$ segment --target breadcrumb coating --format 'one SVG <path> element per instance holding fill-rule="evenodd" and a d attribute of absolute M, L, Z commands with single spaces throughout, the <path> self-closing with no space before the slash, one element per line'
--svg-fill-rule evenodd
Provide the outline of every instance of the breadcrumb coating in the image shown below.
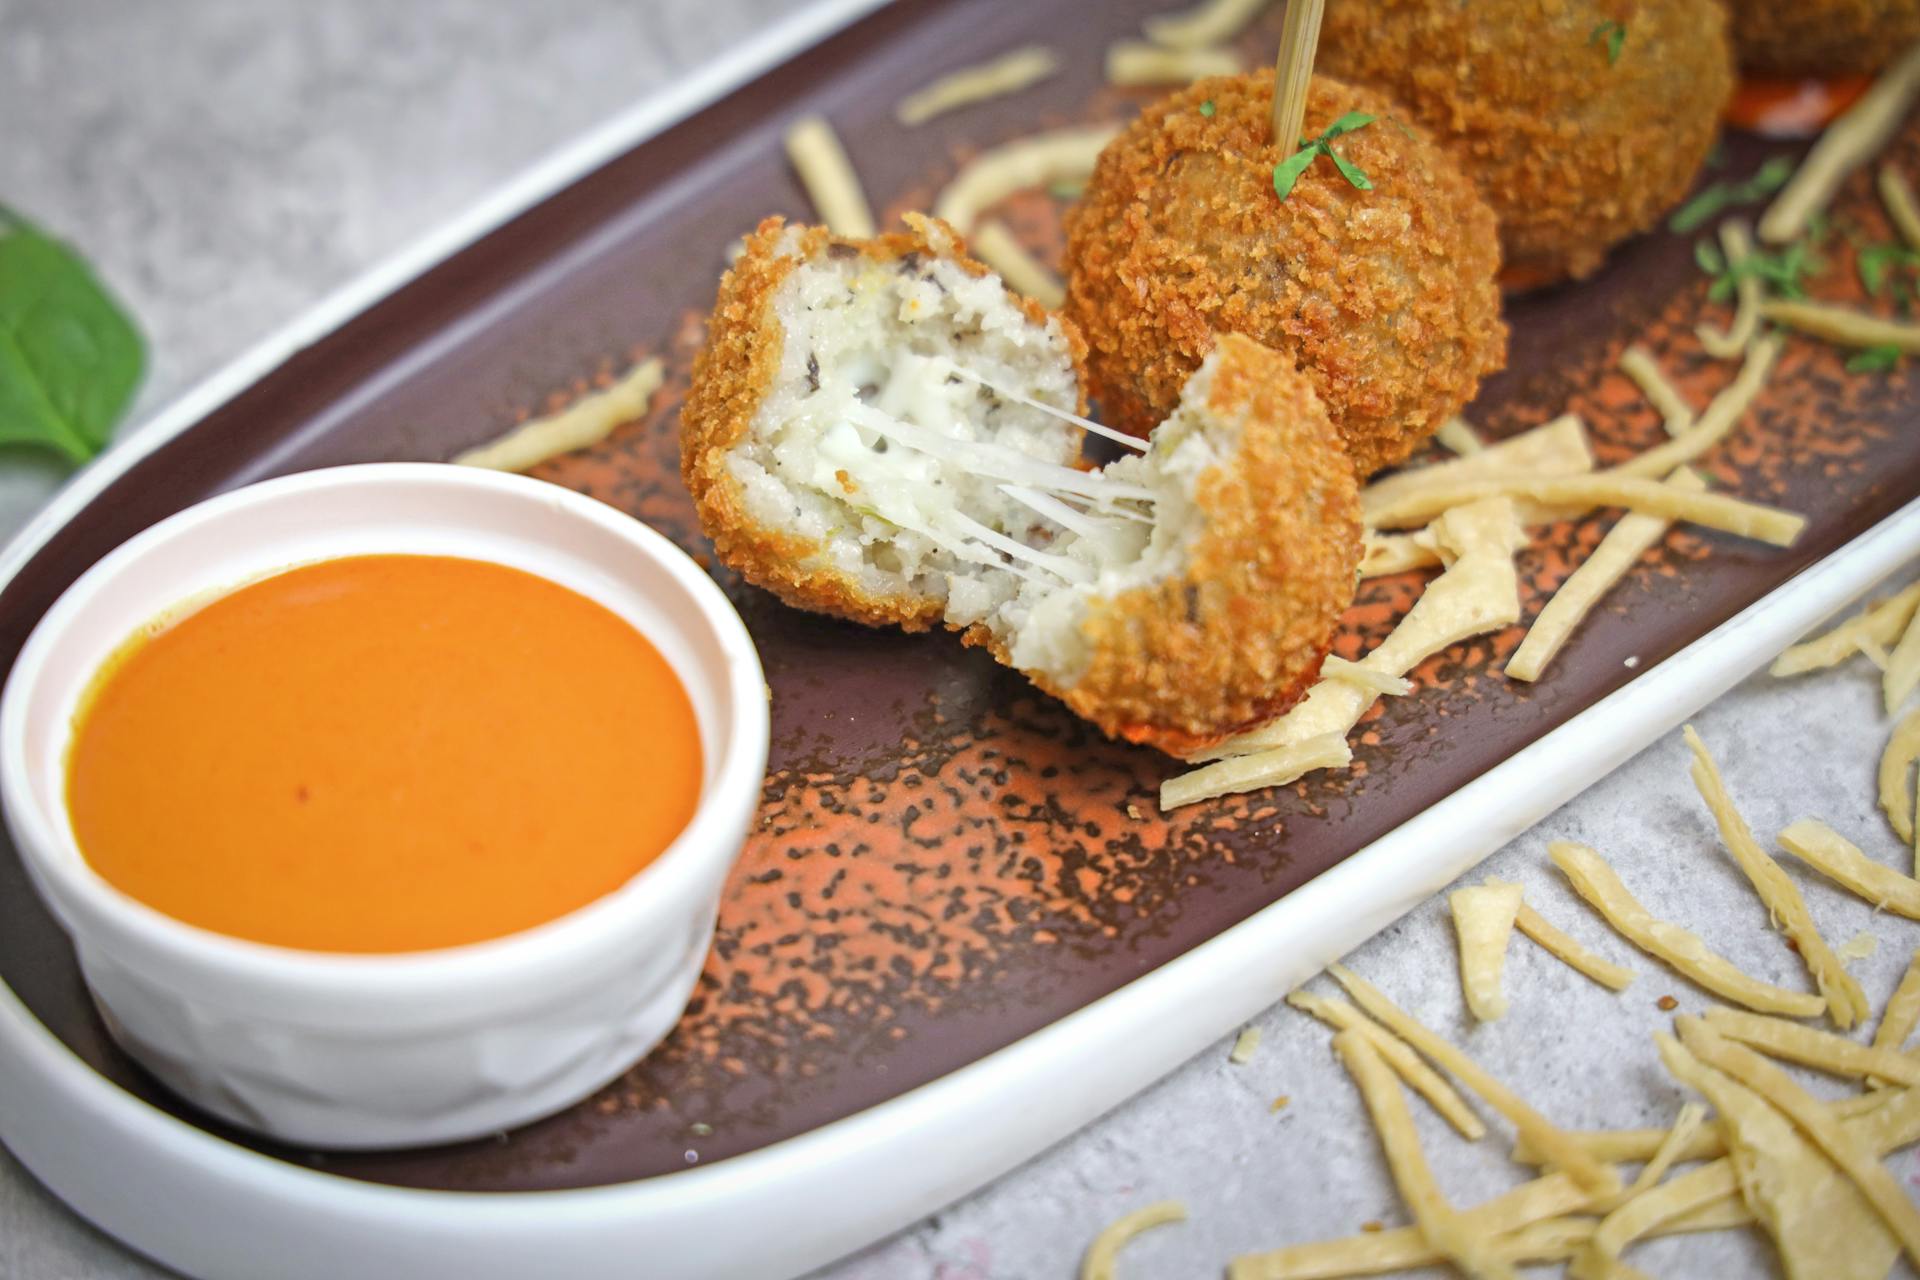
<path fill-rule="evenodd" d="M 1355 591 L 1363 534 L 1356 480 L 1325 408 L 1293 359 L 1237 335 L 1226 334 L 1204 403 L 1208 416 L 1240 425 L 1236 455 L 1199 479 L 1194 498 L 1208 517 L 1181 574 L 1103 601 L 1090 610 L 1081 627 L 1094 657 L 1071 688 L 1055 688 L 1038 672 L 1028 676 L 1109 734 L 1183 756 L 1283 713 L 1312 686 Z M 994 639 L 976 626 L 966 639 L 995 649 Z"/>
<path fill-rule="evenodd" d="M 764 525 L 749 517 L 739 482 L 726 468 L 726 455 L 744 439 L 780 368 L 784 330 L 773 309 L 774 297 L 791 272 L 807 260 L 823 253 L 855 253 L 886 262 L 916 254 L 945 257 L 976 278 L 991 274 L 984 264 L 965 256 L 959 237 L 943 223 L 910 215 L 908 229 L 861 241 L 837 237 L 821 226 L 799 228 L 797 242 L 782 249 L 786 220 L 772 215 L 745 240 L 744 251 L 723 278 L 708 324 L 708 341 L 695 360 L 681 418 L 681 475 L 694 499 L 701 525 L 724 563 L 793 606 L 871 625 L 897 625 L 909 631 L 924 631 L 942 621 L 942 601 L 908 592 L 877 596 L 847 575 L 823 563 L 818 547 L 786 531 Z M 1009 301 L 1037 326 L 1048 323 L 1048 313 L 1035 302 L 1009 294 Z M 1076 372 L 1084 359 L 1084 343 L 1070 325 L 1062 325 Z"/>
<path fill-rule="evenodd" d="M 1317 62 L 1323 70 L 1379 89 L 1399 101 L 1450 150 L 1495 208 L 1510 287 L 1529 287 L 1592 274 L 1615 244 L 1649 228 L 1686 197 L 1715 138 L 1735 83 L 1726 14 L 1716 0 L 1393 0 L 1328 0 Z M 1806 0 L 1780 0 L 1780 7 L 1803 5 Z"/>
<path fill-rule="evenodd" d="M 1732 38 L 1737 60 L 1742 72 L 1771 77 L 1827 77 L 1875 74 L 1920 37 L 1920 0 L 1728 0 Z"/>
<path fill-rule="evenodd" d="M 1341 438 L 1311 383 L 1292 358 L 1230 333 L 1148 456 L 1115 464 L 1132 481 L 1197 435 L 1206 441 L 1182 507 L 1191 509 L 1166 573 L 1116 589 L 1061 584 L 1053 593 L 1082 593 L 1077 635 L 1086 660 L 1064 675 L 1029 664 L 1024 674 L 1108 734 L 1175 753 L 1191 752 L 1283 713 L 1312 685 L 1355 590 L 1363 542 L 1358 484 Z M 792 230 L 776 217 L 762 224 L 723 283 L 682 414 L 682 473 L 721 561 L 795 606 L 867 623 L 923 630 L 943 621 L 945 601 L 912 591 L 875 595 L 854 577 L 833 570 L 820 544 L 756 520 L 726 457 L 746 439 L 779 374 L 783 333 L 773 296 L 800 263 L 823 255 L 857 253 L 885 262 L 916 254 L 939 255 L 983 276 L 945 224 L 916 219 L 909 231 L 857 243 L 816 228 Z M 1016 636 L 975 621 L 961 635 L 1010 666 Z M 1076 369 L 1085 350 L 1069 324 L 1065 351 Z M 1049 322 L 1041 308 L 1023 302 L 1020 313 L 1037 325 Z"/>
<path fill-rule="evenodd" d="M 1218 333 L 1238 332 L 1293 356 L 1323 402 L 1360 476 L 1402 460 L 1473 397 L 1482 378 L 1504 365 L 1506 330 L 1499 318 L 1498 253 L 1493 214 L 1449 158 L 1421 131 L 1401 123 L 1385 97 L 1323 76 L 1313 77 L 1305 131 L 1316 136 L 1346 112 L 1359 110 L 1382 119 L 1337 141 L 1336 150 L 1367 173 L 1375 189 L 1357 190 L 1324 158 L 1309 166 L 1284 202 L 1275 194 L 1271 172 L 1295 147 L 1277 148 L 1270 139 L 1271 71 L 1201 81 L 1152 105 L 1103 152 L 1081 201 L 1068 213 L 1068 314 L 1087 336 L 1089 391 L 1110 423 L 1142 434 L 1167 413 Z"/>

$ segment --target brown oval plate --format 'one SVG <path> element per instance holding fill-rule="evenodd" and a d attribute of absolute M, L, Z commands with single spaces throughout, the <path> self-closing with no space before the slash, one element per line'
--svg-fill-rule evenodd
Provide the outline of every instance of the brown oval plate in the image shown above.
<path fill-rule="evenodd" d="M 590 1101 L 495 1141 L 347 1157 L 284 1148 L 225 1129 L 167 1096 L 110 1045 L 64 941 L 9 847 L 0 853 L 0 1053 L 23 1083 L 0 1092 L 0 1132 L 28 1165 L 85 1214 L 171 1264 L 210 1274 L 399 1274 L 427 1259 L 470 1275 L 623 1274 L 642 1256 L 662 1275 L 792 1275 L 955 1198 L 1138 1089 L 1422 898 L 1874 582 L 1920 544 L 1920 392 L 1907 373 L 1850 375 L 1832 350 L 1795 340 L 1755 410 L 1703 468 L 1724 490 L 1807 513 L 1807 533 L 1786 552 L 1682 528 L 1647 555 L 1533 687 L 1497 675 L 1524 626 L 1459 646 L 1418 669 L 1419 690 L 1363 722 L 1352 771 L 1162 816 L 1155 801 L 1168 759 L 1105 740 L 1020 679 L 948 638 L 872 631 L 793 611 L 715 568 L 759 644 L 773 693 L 775 739 L 760 821 L 727 891 L 713 953 L 689 1012 L 665 1045 Z M 780 126 L 806 109 L 831 115 L 886 216 L 922 205 L 972 151 L 1052 124 L 1125 117 L 1146 99 L 1101 84 L 1100 54 L 1162 1 L 916 0 L 879 10 L 775 67 L 872 3 L 844 0 L 807 11 L 668 101 L 653 104 L 545 168 L 425 250 L 322 308 L 156 422 L 86 477 L 0 561 L 0 659 L 9 663 L 51 600 L 95 559 L 145 526 L 209 494 L 271 475 L 346 462 L 445 458 L 653 353 L 668 359 L 669 385 L 648 417 L 539 473 L 632 513 L 705 557 L 676 468 L 675 412 L 728 243 L 769 212 L 808 213 L 779 149 Z M 1623 247 L 1595 280 L 1512 302 L 1513 358 L 1470 411 L 1495 436 L 1578 410 L 1606 463 L 1663 439 L 1658 418 L 1613 367 L 1624 345 L 1643 342 L 1700 403 L 1732 376 L 1692 336 L 1707 303 L 1689 239 L 1660 232 Z M 1032 90 L 901 132 L 891 106 L 930 75 L 1035 40 L 1070 52 L 1064 72 Z M 1528 619 L 1605 531 L 1605 520 L 1548 527 L 1520 558 Z M 1364 583 L 1336 651 L 1358 657 L 1418 595 L 1420 574 Z M 1040 251 L 1057 251 L 1059 202 L 1028 192 L 1000 212 Z M 1844 190 L 1836 216 L 1890 238 L 1863 175 Z M 1779 147 L 1736 136 L 1725 145 L 1724 172 L 1741 177 Z M 1858 293 L 1837 238 L 1826 293 Z M 1244 38 L 1250 55 L 1273 47 L 1278 8 Z M 1920 130 L 1895 144 L 1910 169 L 1920 157 Z"/>

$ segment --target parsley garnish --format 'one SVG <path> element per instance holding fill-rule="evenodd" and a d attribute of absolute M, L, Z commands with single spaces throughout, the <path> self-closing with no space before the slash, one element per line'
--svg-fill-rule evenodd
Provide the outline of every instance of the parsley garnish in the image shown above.
<path fill-rule="evenodd" d="M 1212 99 L 1202 101 L 1198 108 L 1199 114 L 1204 117 L 1212 117 L 1215 113 L 1215 105 Z"/>
<path fill-rule="evenodd" d="M 1373 123 L 1377 117 L 1354 110 L 1343 115 L 1316 138 L 1299 140 L 1301 149 L 1274 167 L 1273 186 L 1280 199 L 1286 199 L 1300 177 L 1318 156 L 1325 155 L 1353 187 L 1362 190 L 1373 190 L 1373 184 L 1364 171 L 1333 150 L 1330 144 L 1336 139 Z"/>
<path fill-rule="evenodd" d="M 1848 372 L 1885 372 L 1896 368 L 1903 354 L 1899 347 L 1888 344 L 1864 349 L 1851 356 L 1846 362 L 1845 367 Z"/>
<path fill-rule="evenodd" d="M 1909 269 L 1920 268 L 1920 253 L 1902 244 L 1884 243 L 1861 247 L 1856 256 L 1856 270 L 1863 287 L 1873 296 L 1883 295 L 1891 271 L 1902 268 Z"/>
<path fill-rule="evenodd" d="M 1589 46 L 1604 42 L 1608 60 L 1610 66 L 1617 64 L 1623 50 L 1627 34 L 1627 29 L 1624 23 L 1619 21 L 1608 21 L 1597 25 L 1590 34 L 1587 42 Z"/>
<path fill-rule="evenodd" d="M 1707 296 L 1713 301 L 1723 301 L 1732 296 L 1741 282 L 1748 279 L 1758 279 L 1785 300 L 1805 298 L 1804 278 L 1825 269 L 1825 260 L 1814 250 L 1810 238 L 1803 238 L 1778 251 L 1752 250 L 1739 263 L 1728 263 L 1716 245 L 1704 240 L 1695 244 L 1695 259 L 1703 271 L 1714 279 Z"/>
<path fill-rule="evenodd" d="M 103 448 L 144 374 L 146 350 L 138 330 L 80 257 L 15 214 L 0 207 L 0 443 L 48 447 L 78 465 Z"/>
<path fill-rule="evenodd" d="M 1729 207 L 1758 201 L 1780 189 L 1792 175 L 1796 166 L 1791 157 L 1777 156 L 1766 161 L 1747 181 L 1736 183 L 1715 183 L 1703 189 L 1678 210 L 1669 221 L 1670 230 L 1678 234 L 1687 234 L 1697 229 Z"/>

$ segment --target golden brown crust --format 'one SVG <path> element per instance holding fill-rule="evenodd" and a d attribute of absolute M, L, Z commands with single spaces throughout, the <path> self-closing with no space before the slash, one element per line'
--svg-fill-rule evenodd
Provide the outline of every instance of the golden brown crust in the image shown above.
<path fill-rule="evenodd" d="M 1081 627 L 1092 654 L 1086 671 L 1067 689 L 1030 670 L 1034 682 L 1110 734 L 1178 753 L 1195 749 L 1283 712 L 1309 688 L 1353 593 L 1361 550 L 1360 510 L 1353 468 L 1327 411 L 1294 361 L 1243 338 L 1225 337 L 1206 406 L 1210 416 L 1238 424 L 1238 443 L 1230 461 L 1200 476 L 1193 495 L 1206 518 L 1179 576 L 1094 604 Z M 792 233 L 776 217 L 762 224 L 724 280 L 682 414 L 682 472 L 719 559 L 792 605 L 872 624 L 924 630 L 942 621 L 942 601 L 907 595 L 876 597 L 824 563 L 817 544 L 755 523 L 725 458 L 744 438 L 780 367 L 782 329 L 772 310 L 772 297 L 798 262 L 843 243 L 883 261 L 917 252 L 954 258 L 976 274 L 986 269 L 956 256 L 958 241 L 930 222 L 874 242 L 844 242 L 815 227 Z M 1007 648 L 978 624 L 963 635 L 1008 662 Z M 1062 324 L 1076 365 L 1085 350 L 1072 326 Z M 1023 301 L 1026 316 L 1044 323 L 1046 312 Z"/>
<path fill-rule="evenodd" d="M 1284 155 L 1270 140 L 1271 71 L 1204 80 L 1154 104 L 1103 152 L 1083 199 L 1068 215 L 1068 314 L 1087 336 L 1090 390 L 1111 423 L 1143 433 L 1168 412 L 1219 332 L 1239 332 L 1294 356 L 1312 383 L 1362 475 L 1403 459 L 1476 392 L 1480 379 L 1504 365 L 1506 331 L 1499 318 L 1498 256 L 1492 212 L 1454 165 L 1425 135 L 1387 119 L 1340 139 L 1339 152 L 1370 174 L 1376 190 L 1357 191 L 1324 160 L 1312 164 L 1283 203 L 1272 188 L 1272 168 Z M 1390 116 L 1394 108 L 1379 95 L 1316 75 L 1309 96 L 1306 130 L 1315 135 L 1350 109 Z"/>
<path fill-rule="evenodd" d="M 1778 77 L 1828 77 L 1875 74 L 1920 37 L 1920 0 L 1729 0 L 1732 40 L 1740 70 L 1756 75 Z"/>
<path fill-rule="evenodd" d="M 1206 406 L 1211 417 L 1240 424 L 1238 446 L 1229 460 L 1200 476 L 1193 496 L 1207 523 L 1188 554 L 1184 573 L 1095 604 L 1081 626 L 1092 655 L 1088 668 L 1070 688 L 1056 687 L 1039 672 L 1028 677 L 1109 734 L 1182 755 L 1264 722 L 1293 705 L 1312 684 L 1355 590 L 1363 540 L 1357 483 L 1338 434 L 1310 382 L 1291 358 L 1237 335 L 1223 335 Z M 1005 652 L 977 627 L 968 642 L 985 643 L 1005 662 Z"/>
<path fill-rule="evenodd" d="M 1712 144 L 1734 85 L 1732 57 L 1720 0 L 1406 0 L 1329 0 L 1325 14 L 1317 65 L 1330 73 L 1376 87 L 1398 100 L 1455 155 L 1494 206 L 1510 283 L 1536 284 L 1590 275 L 1613 245 L 1652 226 L 1686 196 Z M 1625 28 L 1619 59 L 1610 63 L 1603 26 L 1617 22 Z M 1818 8 L 1804 0 L 1778 0 L 1778 8 Z"/>
<path fill-rule="evenodd" d="M 823 227 L 798 228 L 796 244 L 781 249 L 788 228 L 780 216 L 766 218 L 746 241 L 744 252 L 723 278 L 708 328 L 707 342 L 694 363 L 680 422 L 682 477 L 694 499 L 702 527 L 722 562 L 792 605 L 872 625 L 898 625 L 910 631 L 923 631 L 942 621 L 942 601 L 905 592 L 874 596 L 853 578 L 825 563 L 821 545 L 786 531 L 762 526 L 748 515 L 739 483 L 727 468 L 727 455 L 744 439 L 780 368 L 784 333 L 772 305 L 779 287 L 800 262 L 831 252 L 854 252 L 883 263 L 916 254 L 946 258 L 974 276 L 987 275 L 989 268 L 964 255 L 964 245 L 946 224 L 910 215 L 908 229 L 861 242 L 834 236 Z M 1049 314 L 1035 302 L 1008 294 L 1031 322 L 1045 324 Z M 1085 350 L 1078 334 L 1062 321 L 1076 370 Z"/>

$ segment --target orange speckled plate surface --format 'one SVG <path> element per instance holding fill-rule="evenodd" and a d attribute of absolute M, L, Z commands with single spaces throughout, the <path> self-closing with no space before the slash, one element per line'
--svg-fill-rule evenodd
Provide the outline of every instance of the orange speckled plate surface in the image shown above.
<path fill-rule="evenodd" d="M 761 820 L 728 887 L 713 953 L 686 1019 L 650 1058 L 590 1101 L 499 1141 L 429 1151 L 339 1156 L 260 1148 L 354 1178 L 468 1190 L 555 1188 L 625 1181 L 761 1148 L 939 1077 L 1066 1015 L 1242 920 L 1583 710 L 1920 494 L 1920 392 L 1907 373 L 1850 375 L 1827 349 L 1795 340 L 1757 408 L 1703 466 L 1719 488 L 1810 514 L 1808 534 L 1790 551 L 1684 530 L 1649 552 L 1533 688 L 1496 674 L 1521 627 L 1459 646 L 1419 668 L 1417 696 L 1390 701 L 1362 724 L 1353 770 L 1162 817 L 1153 798 L 1171 762 L 1103 739 L 1012 674 L 946 636 L 905 637 L 800 614 L 717 572 L 758 641 L 773 691 L 774 743 Z M 798 109 L 827 110 L 846 138 L 876 203 L 891 212 L 923 202 L 970 151 L 1053 124 L 1125 116 L 1142 100 L 1099 85 L 1100 52 L 1165 0 L 1083 6 L 1022 0 L 923 0 L 891 7 L 627 154 L 408 285 L 143 460 L 53 538 L 0 597 L 0 658 L 9 662 L 40 613 L 87 564 L 142 527 L 212 492 L 283 472 L 352 461 L 442 458 L 654 351 L 669 358 L 668 390 L 647 418 L 541 473 L 638 515 L 703 556 L 676 470 L 675 412 L 728 243 L 769 211 L 806 212 L 779 152 L 779 127 Z M 1514 302 L 1512 368 L 1489 384 L 1471 416 L 1499 436 L 1572 408 L 1586 417 L 1604 462 L 1663 439 L 1661 424 L 1613 364 L 1630 340 L 1654 350 L 1698 403 L 1733 372 L 1701 353 L 1692 325 L 1710 312 L 1688 240 L 1661 233 L 1626 247 L 1595 281 Z M 63 939 L 9 851 L 0 855 L 0 975 L 61 1039 L 111 1080 L 185 1115 L 106 1041 Z M 958 65 L 1036 39 L 1069 52 L 1067 72 L 1020 97 L 955 113 L 905 136 L 889 110 L 930 68 Z M 1605 531 L 1599 518 L 1547 528 L 1520 558 L 1529 618 Z M 1889 236 L 1862 176 L 1842 196 L 1819 296 L 1850 296 L 1854 242 Z M 1365 583 L 1337 647 L 1351 658 L 1375 644 L 1420 590 L 1419 574 Z M 1002 212 L 1039 249 L 1058 252 L 1057 201 L 1028 192 Z M 1743 177 L 1769 149 L 1733 138 L 1721 163 Z M 1908 130 L 1898 157 L 1920 169 L 1920 131 Z M 1245 37 L 1250 52 L 1272 48 L 1271 28 Z"/>

